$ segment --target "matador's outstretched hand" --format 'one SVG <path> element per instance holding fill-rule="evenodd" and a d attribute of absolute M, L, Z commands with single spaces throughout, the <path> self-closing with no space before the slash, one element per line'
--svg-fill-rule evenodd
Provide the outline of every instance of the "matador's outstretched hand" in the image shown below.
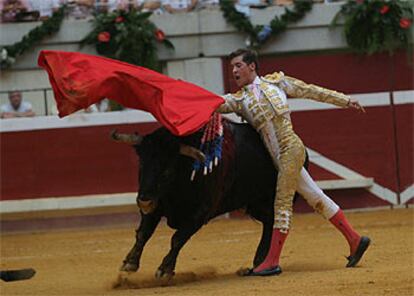
<path fill-rule="evenodd" d="M 351 108 L 353 108 L 360 111 L 361 112 L 365 113 L 366 112 L 362 105 L 360 104 L 358 100 L 353 99 L 349 99 L 348 106 Z"/>

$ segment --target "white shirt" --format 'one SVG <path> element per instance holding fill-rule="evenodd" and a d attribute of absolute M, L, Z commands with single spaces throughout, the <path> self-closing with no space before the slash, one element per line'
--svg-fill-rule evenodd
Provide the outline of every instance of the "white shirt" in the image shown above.
<path fill-rule="evenodd" d="M 116 10 L 128 10 L 130 4 L 136 7 L 140 7 L 143 4 L 144 0 L 108 0 L 104 6 L 107 6 L 109 12 L 112 12 Z M 95 3 L 95 5 L 103 5 L 100 3 Z"/>
<path fill-rule="evenodd" d="M 21 113 L 30 111 L 32 110 L 32 106 L 31 103 L 22 101 L 18 109 L 17 110 L 13 108 L 13 107 L 10 103 L 6 104 L 4 104 L 0 107 L 0 111 L 3 113 L 10 113 L 17 112 Z"/>
<path fill-rule="evenodd" d="M 260 88 L 260 83 L 261 85 L 262 81 L 258 75 L 251 84 L 247 86 L 249 89 L 253 88 L 253 92 L 255 96 L 258 100 L 262 99 L 264 94 L 263 93 Z M 268 83 L 267 86 L 270 90 L 275 90 L 278 94 L 279 97 L 282 101 L 284 105 L 288 105 L 287 100 L 287 96 L 285 92 L 277 86 L 273 84 Z M 246 108 L 248 109 L 247 107 L 250 101 L 246 98 L 243 103 Z M 289 112 L 287 113 L 290 113 L 290 109 Z"/>
<path fill-rule="evenodd" d="M 264 140 L 268 150 L 272 151 L 272 153 L 275 157 L 273 159 L 274 165 L 278 167 L 278 165 L 280 154 L 280 147 L 276 135 L 272 121 L 268 121 L 261 130 L 261 135 Z M 263 99 L 263 93 L 260 88 L 261 79 L 257 75 L 255 79 L 248 87 L 248 88 L 252 89 L 256 99 Z M 272 84 L 268 84 L 268 87 L 271 88 L 276 89 L 281 99 L 286 103 L 287 99 L 286 94 L 276 86 Z M 245 99 L 243 103 L 246 109 L 250 101 L 249 99 Z M 253 119 L 250 113 L 246 113 L 251 117 L 247 121 L 252 123 Z"/>
<path fill-rule="evenodd" d="M 183 9 L 188 8 L 191 4 L 191 0 L 162 0 L 162 5 L 169 5 L 174 9 Z"/>
<path fill-rule="evenodd" d="M 49 18 L 53 13 L 53 9 L 55 9 L 59 8 L 61 0 L 30 0 L 30 3 L 33 11 L 39 11 L 40 15 L 40 17 L 48 16 Z"/>

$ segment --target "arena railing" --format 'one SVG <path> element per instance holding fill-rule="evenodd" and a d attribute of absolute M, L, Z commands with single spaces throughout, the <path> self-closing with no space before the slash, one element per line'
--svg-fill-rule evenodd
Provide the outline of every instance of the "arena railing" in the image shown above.
<path fill-rule="evenodd" d="M 2 105 L 8 102 L 8 94 L 13 91 L 18 91 L 22 93 L 23 101 L 30 102 L 32 105 L 36 115 L 53 115 L 51 105 L 54 105 L 52 90 L 52 88 L 34 88 L 30 89 L 20 89 L 4 90 L 0 90 L 0 101 Z M 41 93 L 40 98 L 42 101 L 42 103 L 39 103 L 39 95 L 35 95 L 35 93 Z M 47 93 L 50 92 L 50 94 Z"/>

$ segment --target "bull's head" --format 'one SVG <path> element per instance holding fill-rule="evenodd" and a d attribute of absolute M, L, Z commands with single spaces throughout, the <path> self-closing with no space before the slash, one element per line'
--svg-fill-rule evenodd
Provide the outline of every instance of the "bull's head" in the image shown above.
<path fill-rule="evenodd" d="M 175 186 L 177 178 L 182 177 L 182 168 L 178 165 L 179 155 L 184 155 L 201 162 L 205 162 L 205 155 L 199 150 L 191 146 L 180 143 L 178 139 L 170 134 L 164 129 L 160 129 L 153 133 L 144 137 L 137 134 L 120 134 L 116 131 L 112 131 L 111 138 L 118 142 L 123 142 L 134 146 L 140 159 L 139 176 L 139 192 L 137 198 L 137 205 L 145 215 L 153 212 L 156 208 L 161 198 L 176 190 Z"/>

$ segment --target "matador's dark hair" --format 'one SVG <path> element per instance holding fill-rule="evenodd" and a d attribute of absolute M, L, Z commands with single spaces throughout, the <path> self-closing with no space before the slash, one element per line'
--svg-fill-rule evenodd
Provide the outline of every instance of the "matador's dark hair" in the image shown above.
<path fill-rule="evenodd" d="M 236 49 L 238 50 L 234 51 L 228 55 L 228 57 L 230 60 L 236 57 L 241 56 L 242 56 L 243 63 L 244 62 L 248 65 L 252 63 L 254 63 L 256 67 L 256 71 L 258 71 L 259 67 L 258 62 L 258 57 L 256 52 L 252 50 L 246 49 Z"/>

